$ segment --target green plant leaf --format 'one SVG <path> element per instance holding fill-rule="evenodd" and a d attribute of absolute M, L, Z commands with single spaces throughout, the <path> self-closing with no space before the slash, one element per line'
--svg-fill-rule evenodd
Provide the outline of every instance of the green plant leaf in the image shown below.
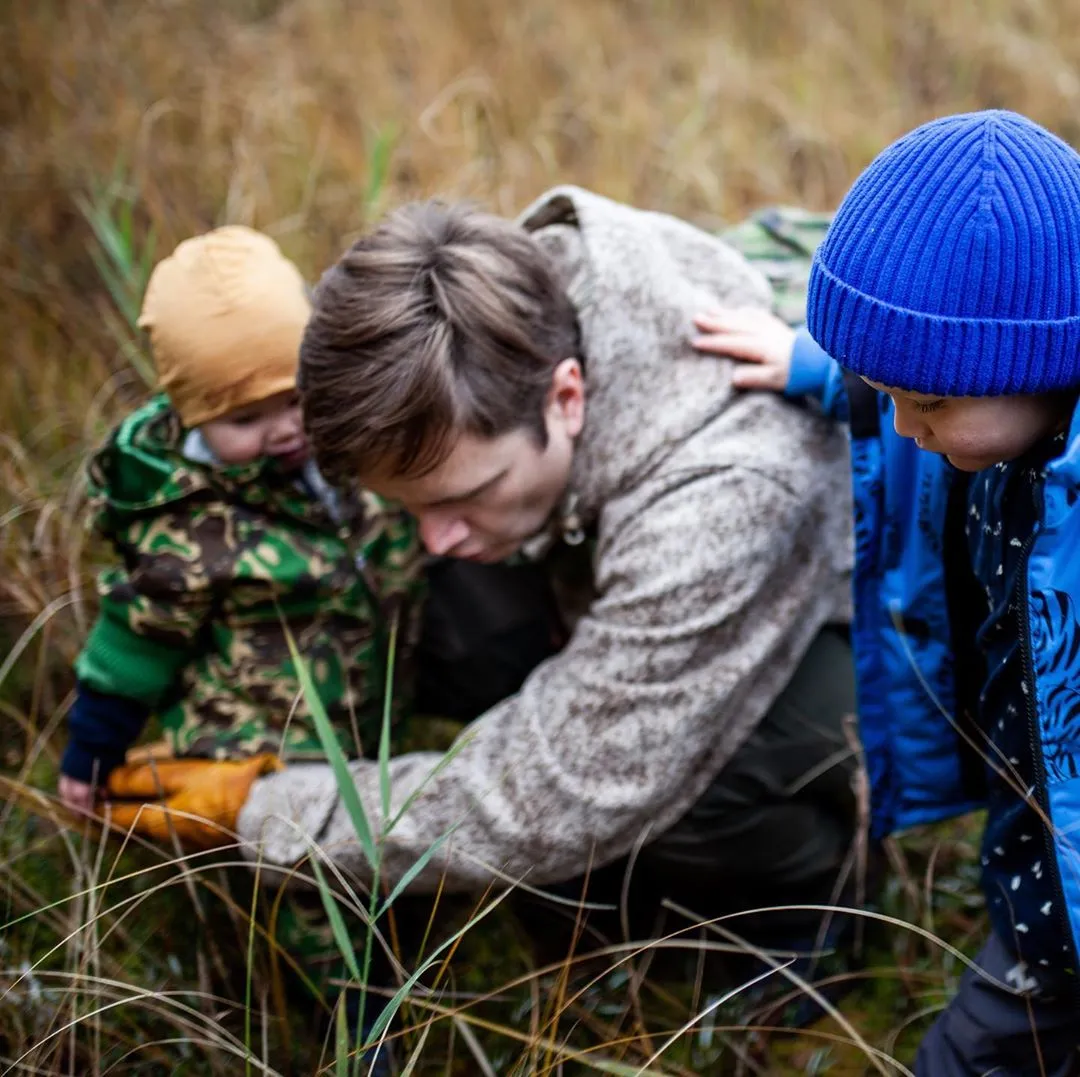
<path fill-rule="evenodd" d="M 318 853 L 313 853 L 310 860 L 318 885 L 319 892 L 339 951 L 348 968 L 350 974 L 356 982 L 362 982 L 359 964 L 346 926 L 337 903 L 326 879 L 318 859 Z"/>
<path fill-rule="evenodd" d="M 366 217 L 372 217 L 378 212 L 389 172 L 390 162 L 398 135 L 397 127 L 391 124 L 377 129 L 368 159 L 367 182 L 364 199 L 364 209 Z"/>
<path fill-rule="evenodd" d="M 147 284 L 153 267 L 156 236 L 151 228 L 141 242 L 136 233 L 135 212 L 136 199 L 123 182 L 123 162 L 118 162 L 113 178 L 107 185 L 96 187 L 89 195 L 79 194 L 74 197 L 75 204 L 93 232 L 94 244 L 89 247 L 89 253 L 115 310 L 105 310 L 106 327 L 122 354 L 149 387 L 156 383 L 156 375 L 142 345 L 142 338 L 137 324 Z"/>
<path fill-rule="evenodd" d="M 412 881 L 424 868 L 434 855 L 452 835 L 457 827 L 453 827 L 433 842 L 402 876 L 382 905 L 374 919 L 380 919 Z"/>
<path fill-rule="evenodd" d="M 378 759 L 380 782 L 381 803 L 384 820 L 390 817 L 391 803 L 390 757 L 391 743 L 392 702 L 398 630 L 398 617 L 396 611 L 391 625 L 385 682 L 384 701 Z"/>
<path fill-rule="evenodd" d="M 300 654 L 292 634 L 283 618 L 283 627 L 303 696 L 308 706 L 325 754 L 333 770 L 340 795 L 345 806 L 364 854 L 373 869 L 377 868 L 378 856 L 372 830 L 348 768 L 347 762 L 315 685 L 307 663 Z"/>
<path fill-rule="evenodd" d="M 466 729 L 457 739 L 438 762 L 406 799 L 401 808 L 387 824 L 385 832 L 390 833 L 412 804 L 426 787 L 470 742 L 472 734 Z"/>
<path fill-rule="evenodd" d="M 410 1056 L 404 1069 L 402 1070 L 401 1077 L 411 1077 L 415 1071 L 417 1064 L 421 1058 L 423 1049 L 426 1043 L 429 1034 L 433 1026 L 429 1023 L 424 1026 L 421 1036 Z"/>
<path fill-rule="evenodd" d="M 496 898 L 474 915 L 457 931 L 450 936 L 432 952 L 430 956 L 413 972 L 386 1005 L 372 1027 L 369 1038 L 375 1040 L 379 1038 L 423 974 L 437 963 L 442 955 L 463 936 L 491 913 L 510 894 L 509 890 Z"/>
<path fill-rule="evenodd" d="M 589 1055 L 588 1064 L 591 1068 L 603 1073 L 613 1074 L 617 1077 L 665 1077 L 664 1071 L 651 1068 L 641 1068 L 616 1061 Z"/>
<path fill-rule="evenodd" d="M 335 1069 L 336 1077 L 349 1077 L 349 1065 L 350 1041 L 344 993 L 341 994 L 335 1012 Z"/>

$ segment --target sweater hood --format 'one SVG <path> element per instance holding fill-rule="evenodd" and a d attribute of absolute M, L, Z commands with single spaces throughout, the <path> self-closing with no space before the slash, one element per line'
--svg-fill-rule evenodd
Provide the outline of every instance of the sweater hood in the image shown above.
<path fill-rule="evenodd" d="M 668 215 L 632 208 L 576 187 L 558 187 L 543 196 L 521 215 L 520 222 L 549 255 L 579 317 L 586 385 L 586 422 L 576 448 L 571 488 L 584 523 L 594 518 L 605 502 L 646 478 L 668 455 L 725 411 L 738 393 L 731 388 L 731 362 L 704 359 L 691 348 L 694 314 L 718 306 L 770 306 L 772 296 L 766 279 L 725 241 Z"/>

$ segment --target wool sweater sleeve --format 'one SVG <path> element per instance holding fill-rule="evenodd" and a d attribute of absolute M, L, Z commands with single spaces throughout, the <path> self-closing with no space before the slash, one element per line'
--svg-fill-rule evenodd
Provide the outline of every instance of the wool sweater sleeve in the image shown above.
<path fill-rule="evenodd" d="M 563 651 L 534 670 L 519 693 L 493 708 L 470 726 L 449 761 L 431 753 L 407 754 L 391 761 L 391 819 L 402 813 L 390 829 L 381 814 L 379 767 L 363 760 L 350 765 L 351 776 L 374 830 L 382 830 L 381 878 L 392 885 L 446 834 L 451 834 L 416 877 L 413 888 L 475 889 L 500 877 L 540 883 L 573 876 L 628 852 L 641 839 L 661 833 L 684 815 L 780 690 L 784 674 L 826 619 L 824 568 L 816 568 L 814 507 L 777 479 L 735 467 L 710 470 L 689 466 L 635 489 L 631 505 L 611 506 L 597 553 L 599 594 Z M 307 855 L 314 841 L 345 870 L 370 875 L 329 766 L 304 764 L 257 782 L 238 824 L 251 857 L 285 867 Z"/>

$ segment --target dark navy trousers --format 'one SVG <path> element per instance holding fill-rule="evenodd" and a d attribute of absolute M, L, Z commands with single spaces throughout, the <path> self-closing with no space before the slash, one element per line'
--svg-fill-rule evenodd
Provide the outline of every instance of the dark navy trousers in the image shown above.
<path fill-rule="evenodd" d="M 914 1068 L 916 1077 L 971 1077 L 987 1075 L 998 1077 L 1069 1077 L 1080 1073 L 1080 1008 L 1077 985 L 1069 980 L 1048 981 L 1020 965 L 995 934 L 974 961 L 987 975 L 967 969 L 955 997 L 930 1029 L 919 1048 Z"/>

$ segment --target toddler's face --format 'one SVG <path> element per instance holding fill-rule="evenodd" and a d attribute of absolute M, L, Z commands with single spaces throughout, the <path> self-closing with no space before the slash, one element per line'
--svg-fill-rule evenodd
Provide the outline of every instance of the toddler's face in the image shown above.
<path fill-rule="evenodd" d="M 1075 396 L 1059 393 L 989 397 L 947 397 L 927 395 L 889 387 L 864 379 L 874 388 L 888 394 L 894 403 L 894 423 L 897 434 L 914 439 L 918 447 L 944 455 L 959 471 L 976 472 L 997 463 L 1017 458 L 1068 422 Z"/>
<path fill-rule="evenodd" d="M 299 396 L 295 390 L 290 390 L 235 410 L 202 425 L 201 430 L 208 445 L 224 464 L 243 464 L 265 457 L 274 457 L 287 469 L 301 468 L 308 458 L 309 450 L 302 423 Z"/>

